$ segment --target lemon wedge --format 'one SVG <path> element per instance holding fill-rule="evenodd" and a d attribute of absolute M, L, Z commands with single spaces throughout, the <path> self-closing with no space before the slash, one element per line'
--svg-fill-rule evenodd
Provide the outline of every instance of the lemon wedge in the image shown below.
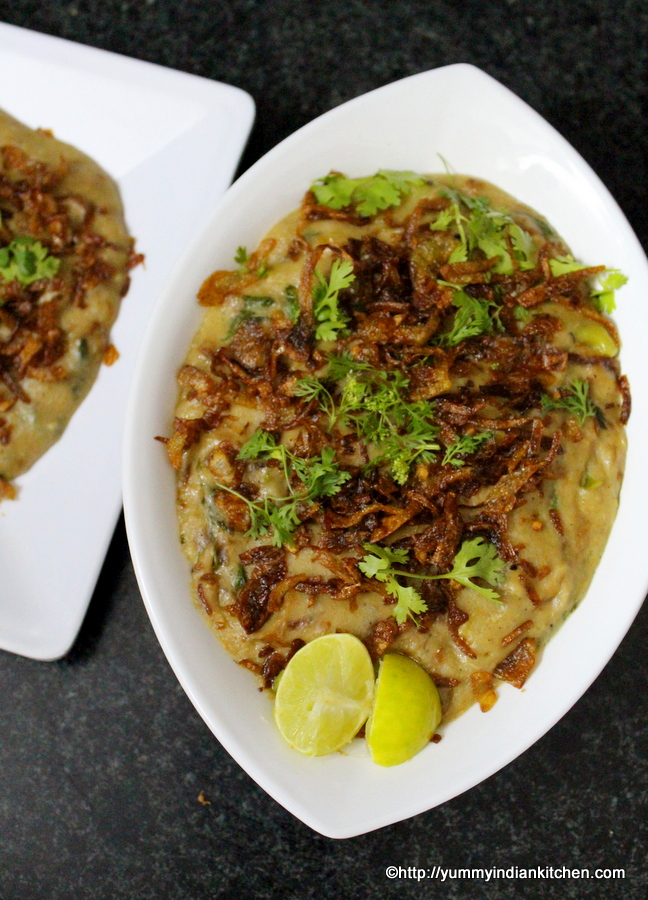
<path fill-rule="evenodd" d="M 389 653 L 384 656 L 381 663 L 376 686 L 373 710 L 366 729 L 367 742 L 374 762 L 382 766 L 392 766 L 407 761 L 419 752 L 429 741 L 440 721 L 442 713 L 439 695 L 433 680 L 425 670 L 411 658 L 397 653 Z"/>
<path fill-rule="evenodd" d="M 302 753 L 313 756 L 321 756 L 340 749 L 352 740 L 371 712 L 374 687 L 374 669 L 367 649 L 359 639 L 347 633 L 327 635 L 314 639 L 299 650 L 287 665 L 277 685 L 274 712 L 275 720 L 281 734 L 290 745 Z"/>

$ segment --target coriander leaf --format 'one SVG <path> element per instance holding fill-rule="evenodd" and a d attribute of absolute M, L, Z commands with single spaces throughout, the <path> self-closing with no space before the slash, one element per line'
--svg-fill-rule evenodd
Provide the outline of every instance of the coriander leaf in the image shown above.
<path fill-rule="evenodd" d="M 628 279 L 623 273 L 616 269 L 606 269 L 606 272 L 598 277 L 600 289 L 592 291 L 591 297 L 597 309 L 602 313 L 610 315 L 614 312 L 616 305 L 615 296 L 614 292 L 627 283 Z"/>
<path fill-rule="evenodd" d="M 441 212 L 433 222 L 429 226 L 431 230 L 455 231 L 460 243 L 454 249 L 449 257 L 448 262 L 452 264 L 460 262 L 466 261 L 468 256 L 468 241 L 464 225 L 469 220 L 462 214 L 458 200 L 453 200 L 450 206 Z M 457 192 L 451 192 L 452 197 Z M 446 192 L 441 191 L 442 195 Z"/>
<path fill-rule="evenodd" d="M 391 578 L 387 583 L 387 589 L 389 593 L 397 599 L 397 603 L 393 610 L 393 614 L 398 624 L 403 625 L 409 616 L 417 624 L 416 616 L 425 612 L 427 608 L 426 603 L 416 589 L 410 586 L 406 587 L 400 584 L 395 578 Z"/>
<path fill-rule="evenodd" d="M 370 364 L 354 359 L 346 354 L 329 356 L 328 361 L 327 376 L 333 380 L 340 381 L 352 372 L 365 372 L 376 371 Z"/>
<path fill-rule="evenodd" d="M 17 237 L 12 240 L 10 244 L 0 250 L 0 277 L 7 281 L 18 281 L 22 286 L 27 286 L 39 280 L 52 278 L 58 271 L 61 260 L 48 254 L 48 250 L 38 241 L 30 237 Z"/>
<path fill-rule="evenodd" d="M 515 319 L 521 323 L 522 327 L 526 326 L 534 317 L 533 311 L 520 305 L 516 305 L 513 310 Z"/>
<path fill-rule="evenodd" d="M 398 548 L 382 547 L 378 545 L 367 543 L 362 546 L 367 552 L 366 556 L 357 564 L 361 571 L 370 578 L 374 578 L 380 581 L 386 581 L 390 575 L 391 563 L 397 563 L 401 565 L 406 563 L 408 559 L 408 551 L 403 548 Z"/>
<path fill-rule="evenodd" d="M 380 169 L 376 175 L 390 182 L 394 188 L 402 193 L 406 193 L 413 186 L 423 185 L 426 181 L 421 175 L 409 170 L 390 170 Z"/>
<path fill-rule="evenodd" d="M 283 469 L 288 490 L 288 496 L 275 498 L 267 497 L 253 502 L 233 489 L 221 484 L 216 486 L 238 497 L 247 505 L 251 524 L 246 536 L 255 538 L 272 532 L 274 545 L 279 546 L 290 543 L 295 529 L 300 523 L 298 505 L 303 502 L 310 502 L 321 497 L 334 496 L 351 476 L 349 472 L 342 470 L 335 461 L 335 450 L 327 445 L 319 456 L 306 459 L 295 456 L 285 445 L 277 444 L 272 434 L 258 429 L 240 449 L 238 459 L 247 460 L 263 458 L 278 461 Z M 302 484 L 301 490 L 296 490 L 292 485 L 295 478 Z"/>
<path fill-rule="evenodd" d="M 354 191 L 353 197 L 358 213 L 363 216 L 370 217 L 376 215 L 378 211 L 399 205 L 401 193 L 388 179 L 376 177 L 360 185 Z"/>
<path fill-rule="evenodd" d="M 360 381 L 356 375 L 350 375 L 347 379 L 343 387 L 340 405 L 340 413 L 343 417 L 351 410 L 359 407 L 367 396 L 368 386 L 365 382 Z"/>
<path fill-rule="evenodd" d="M 297 510 L 297 500 L 292 500 L 280 506 L 273 504 L 268 505 L 267 515 L 269 524 L 273 530 L 273 544 L 276 546 L 282 546 L 292 543 L 292 536 L 295 529 L 300 523 L 299 516 Z"/>
<path fill-rule="evenodd" d="M 314 376 L 305 376 L 296 382 L 292 390 L 293 395 L 302 397 L 309 401 L 316 399 L 320 400 L 321 405 L 325 407 L 327 412 L 331 415 L 334 404 L 333 398 L 323 382 Z"/>
<path fill-rule="evenodd" d="M 531 234 L 516 223 L 512 222 L 508 229 L 516 258 L 520 269 L 524 271 L 535 268 L 536 262 L 536 248 L 532 238 Z"/>
<path fill-rule="evenodd" d="M 626 284 L 628 280 L 626 276 L 617 269 L 607 269 L 597 277 L 600 287 L 592 291 L 591 298 L 596 308 L 602 313 L 609 315 L 615 310 L 616 306 L 614 291 Z M 580 271 L 589 267 L 575 261 L 572 255 L 566 255 L 549 261 L 551 272 L 554 277 L 576 271 Z"/>
<path fill-rule="evenodd" d="M 314 303 L 314 314 L 317 324 L 316 339 L 327 341 L 336 340 L 339 332 L 345 328 L 348 321 L 338 308 L 338 296 L 340 291 L 348 287 L 355 279 L 352 261 L 336 258 L 331 267 L 328 282 L 320 272 L 316 272 L 316 282 L 312 292 Z"/>
<path fill-rule="evenodd" d="M 409 401 L 407 397 L 409 385 L 408 377 L 401 370 L 387 371 L 379 370 L 366 363 L 353 360 L 347 356 L 334 356 L 330 358 L 326 378 L 330 377 L 342 382 L 342 388 L 337 400 L 333 400 L 333 394 L 316 385 L 305 384 L 299 390 L 310 396 L 318 395 L 322 409 L 331 417 L 331 428 L 339 420 L 378 450 L 367 466 L 389 465 L 390 474 L 398 484 L 406 484 L 412 464 L 417 460 L 431 462 L 440 448 L 435 439 L 439 430 L 429 422 L 433 412 L 433 405 L 426 401 Z"/>
<path fill-rule="evenodd" d="M 268 454 L 276 450 L 277 444 L 273 435 L 268 432 L 258 429 L 241 448 L 236 459 L 246 460 L 244 459 L 257 459 L 259 456 Z"/>
<path fill-rule="evenodd" d="M 606 269 L 606 274 L 599 276 L 599 280 L 601 287 L 605 290 L 617 290 L 628 282 L 628 277 L 626 276 L 617 269 Z"/>
<path fill-rule="evenodd" d="M 242 269 L 245 267 L 248 261 L 249 257 L 247 249 L 243 246 L 239 246 L 234 256 L 234 260 L 237 265 Z"/>
<path fill-rule="evenodd" d="M 490 201 L 485 197 L 481 196 L 473 197 L 456 190 L 447 189 L 447 193 L 455 203 L 463 203 L 469 209 L 471 213 L 475 213 L 484 214 L 490 212 Z"/>
<path fill-rule="evenodd" d="M 432 439 L 438 432 L 438 428 L 433 428 L 428 425 L 426 429 L 429 434 L 423 435 L 412 432 L 406 432 L 402 434 L 394 434 L 384 440 L 380 446 L 381 454 L 371 462 L 371 466 L 389 463 L 389 470 L 392 477 L 397 484 L 404 485 L 408 480 L 412 464 L 418 459 L 425 463 L 434 461 L 436 452 L 441 446 Z"/>
<path fill-rule="evenodd" d="M 480 298 L 475 298 L 461 290 L 454 293 L 453 304 L 457 309 L 452 329 L 443 338 L 443 342 L 448 346 L 454 346 L 467 339 L 493 330 L 493 322 L 489 313 L 490 308 L 496 306 L 495 302 Z"/>
<path fill-rule="evenodd" d="M 353 194 L 360 179 L 350 179 L 339 173 L 332 173 L 311 184 L 311 190 L 315 196 L 317 203 L 338 210 L 342 209 L 350 205 Z"/>
<path fill-rule="evenodd" d="M 340 469 L 335 460 L 335 452 L 332 447 L 328 446 L 323 448 L 321 455 L 308 460 L 306 469 L 299 475 L 307 490 L 307 499 L 312 500 L 321 497 L 333 496 L 338 493 L 342 485 L 349 480 L 351 476 L 349 472 Z"/>
<path fill-rule="evenodd" d="M 588 268 L 586 266 L 576 261 L 573 256 L 569 255 L 569 254 L 549 260 L 549 264 L 552 275 L 555 277 Z"/>
<path fill-rule="evenodd" d="M 399 624 L 404 623 L 409 616 L 415 620 L 415 615 L 424 612 L 427 607 L 420 595 L 414 588 L 401 585 L 397 580 L 397 576 L 425 580 L 438 580 L 442 579 L 455 580 L 463 586 L 475 591 L 485 598 L 501 604 L 501 601 L 494 590 L 476 584 L 471 580 L 477 577 L 496 587 L 502 582 L 506 565 L 498 555 L 494 545 L 484 543 L 483 538 L 477 537 L 463 542 L 453 561 L 453 567 L 450 572 L 437 575 L 425 575 L 394 568 L 393 563 L 401 565 L 408 561 L 406 550 L 387 548 L 372 544 L 362 544 L 366 554 L 358 564 L 360 571 L 367 576 L 386 584 L 387 592 L 396 598 L 398 603 L 393 612 Z"/>
<path fill-rule="evenodd" d="M 467 227 L 470 249 L 479 248 L 488 259 L 497 258 L 498 262 L 494 266 L 491 271 L 501 274 L 511 274 L 514 270 L 508 245 L 506 228 L 512 221 L 507 217 L 494 213 L 477 211 L 471 214 Z"/>
<path fill-rule="evenodd" d="M 459 468 L 465 464 L 464 460 L 456 458 L 459 456 L 469 455 L 473 453 L 484 443 L 493 437 L 493 432 L 486 431 L 472 435 L 464 435 L 451 445 L 447 447 L 445 454 L 442 461 L 442 465 L 452 465 Z"/>
<path fill-rule="evenodd" d="M 452 263 L 466 261 L 472 251 L 479 249 L 489 259 L 498 258 L 491 271 L 498 274 L 512 274 L 516 266 L 522 270 L 535 268 L 535 248 L 531 235 L 518 225 L 510 215 L 491 209 L 489 200 L 484 197 L 472 197 L 452 188 L 443 188 L 439 193 L 451 201 L 450 206 L 441 212 L 430 226 L 432 230 L 452 230 L 453 224 L 461 243 L 450 254 L 448 261 Z M 467 217 L 463 211 L 464 207 L 469 211 Z"/>
<path fill-rule="evenodd" d="M 243 295 L 243 300 L 246 305 L 257 305 L 263 307 L 268 307 L 274 305 L 274 298 L 267 296 L 247 295 Z"/>
<path fill-rule="evenodd" d="M 284 290 L 285 310 L 287 317 L 295 323 L 299 320 L 300 314 L 300 309 L 297 288 L 293 285 L 288 285 Z"/>
<path fill-rule="evenodd" d="M 598 418 L 598 409 L 591 398 L 589 392 L 589 383 L 583 380 L 575 379 L 568 387 L 560 390 L 560 396 L 554 399 L 545 394 L 541 396 L 542 411 L 543 415 L 552 410 L 563 409 L 575 417 L 582 427 L 588 418 Z"/>
<path fill-rule="evenodd" d="M 428 606 L 417 591 L 413 587 L 400 584 L 395 577 L 392 570 L 392 563 L 405 564 L 407 560 L 407 549 L 394 549 L 371 544 L 363 544 L 363 548 L 368 552 L 358 564 L 360 571 L 368 577 L 384 583 L 389 594 L 397 599 L 397 604 L 394 608 L 393 614 L 399 624 L 404 624 L 409 616 L 416 622 L 415 616 L 424 612 Z"/>
<path fill-rule="evenodd" d="M 444 577 L 455 580 L 464 586 L 476 591 L 486 598 L 501 603 L 498 596 L 494 591 L 474 584 L 471 579 L 478 577 L 495 587 L 499 585 L 503 579 L 505 568 L 505 563 L 498 555 L 494 545 L 485 543 L 483 538 L 479 537 L 464 542 L 455 557 L 452 570 Z"/>
<path fill-rule="evenodd" d="M 430 222 L 429 226 L 431 230 L 445 231 L 450 230 L 452 224 L 459 221 L 462 217 L 455 203 L 450 205 L 450 206 L 440 212 L 434 221 Z"/>
<path fill-rule="evenodd" d="M 238 594 L 246 583 L 248 579 L 246 574 L 245 569 L 240 563 L 233 583 L 233 590 L 235 594 Z"/>
<path fill-rule="evenodd" d="M 423 184 L 423 179 L 414 172 L 404 171 L 380 170 L 376 175 L 363 178 L 351 179 L 339 173 L 332 173 L 316 181 L 310 188 L 319 204 L 338 210 L 353 204 L 360 215 L 370 217 L 385 209 L 399 205 L 403 198 L 409 191 L 412 185 Z"/>

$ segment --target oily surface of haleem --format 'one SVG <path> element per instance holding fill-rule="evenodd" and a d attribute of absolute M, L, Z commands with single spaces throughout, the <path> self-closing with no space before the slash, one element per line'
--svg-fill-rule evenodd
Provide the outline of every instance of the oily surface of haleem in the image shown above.
<path fill-rule="evenodd" d="M 495 702 L 498 680 L 522 687 L 545 642 L 585 594 L 616 514 L 624 464 L 629 391 L 616 359 L 619 341 L 596 281 L 604 271 L 577 265 L 561 238 L 541 216 L 489 184 L 470 177 L 387 173 L 354 181 L 332 173 L 307 192 L 301 206 L 272 229 L 251 256 L 238 252 L 239 270 L 213 273 L 198 294 L 206 314 L 179 375 L 179 399 L 167 451 L 177 474 L 177 505 L 182 546 L 191 564 L 194 598 L 232 657 L 259 675 L 267 688 L 301 644 L 331 631 L 350 632 L 364 641 L 376 661 L 388 650 L 411 655 L 427 669 L 440 689 L 446 722 L 477 700 L 485 711 Z"/>
<path fill-rule="evenodd" d="M 128 270 L 139 261 L 126 227 L 120 194 L 114 181 L 89 157 L 46 132 L 31 130 L 0 110 L 0 478 L 8 493 L 7 481 L 26 471 L 61 435 L 73 413 L 91 387 L 103 359 L 109 362 L 116 356 L 110 344 L 110 330 L 129 285 Z"/>

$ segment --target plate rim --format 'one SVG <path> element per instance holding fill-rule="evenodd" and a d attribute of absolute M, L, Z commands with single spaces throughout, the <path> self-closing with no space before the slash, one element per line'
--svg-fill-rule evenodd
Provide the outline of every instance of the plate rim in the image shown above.
<path fill-rule="evenodd" d="M 250 134 L 255 114 L 255 104 L 252 96 L 239 87 L 55 36 L 0 22 L 0 55 L 10 55 L 51 64 L 55 69 L 97 73 L 106 80 L 113 83 L 155 87 L 201 103 L 205 110 L 205 120 L 218 114 L 226 116 L 231 127 L 224 139 L 220 157 L 214 168 L 225 181 L 231 182 Z M 34 631 L 26 620 L 20 634 L 13 623 L 5 626 L 0 606 L 0 649 L 23 657 L 45 662 L 59 659 L 66 655 L 74 644 L 90 604 L 122 507 L 122 484 L 112 499 L 110 514 L 105 508 L 103 534 L 84 571 L 83 583 L 78 579 L 72 592 L 73 600 L 67 608 L 73 607 L 73 612 L 66 616 L 67 627 L 54 632 L 48 629 Z M 124 389 L 118 398 L 120 423 L 123 430 L 129 391 Z M 122 461 L 121 446 L 118 447 L 114 460 L 116 471 L 120 470 Z M 123 193 L 123 183 L 132 169 L 114 178 Z M 161 153 L 162 148 L 136 165 L 146 166 Z M 136 357 L 133 353 L 130 359 L 122 361 L 131 368 L 131 382 Z M 201 229 L 205 214 L 195 225 L 195 231 Z M 117 321 L 121 323 L 128 313 L 124 308 Z M 148 302 L 149 316 L 155 304 Z M 81 407 L 91 401 L 92 391 Z M 20 118 L 13 106 L 11 114 Z M 64 434 L 58 444 L 66 442 Z M 146 329 L 140 328 L 140 339 Z"/>

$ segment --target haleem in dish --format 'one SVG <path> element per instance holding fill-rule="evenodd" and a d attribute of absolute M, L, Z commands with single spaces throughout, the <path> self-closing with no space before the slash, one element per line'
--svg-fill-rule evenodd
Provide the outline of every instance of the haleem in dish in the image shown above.
<path fill-rule="evenodd" d="M 102 361 L 113 363 L 118 354 L 110 343 L 110 330 L 129 285 L 129 269 L 143 258 L 133 252 L 134 242 L 127 232 L 119 190 L 111 178 L 89 157 L 45 131 L 30 129 L 0 110 L 0 497 L 15 495 L 10 480 L 26 471 L 61 436 L 70 418 L 93 384 Z"/>
<path fill-rule="evenodd" d="M 603 550 L 616 512 L 623 473 L 630 394 L 618 364 L 619 337 L 609 315 L 624 277 L 614 269 L 581 265 L 545 218 L 490 184 L 472 177 L 385 171 L 356 180 L 334 172 L 312 184 L 299 208 L 273 227 L 252 254 L 239 247 L 235 270 L 213 272 L 198 293 L 206 314 L 178 376 L 179 397 L 167 450 L 176 474 L 181 545 L 190 562 L 195 599 L 230 654 L 270 688 L 301 647 L 324 634 L 346 633 L 361 639 L 376 664 L 388 653 L 411 657 L 429 674 L 439 693 L 444 723 L 477 701 L 485 712 L 495 703 L 498 682 L 522 687 L 550 636 L 584 596 Z"/>

